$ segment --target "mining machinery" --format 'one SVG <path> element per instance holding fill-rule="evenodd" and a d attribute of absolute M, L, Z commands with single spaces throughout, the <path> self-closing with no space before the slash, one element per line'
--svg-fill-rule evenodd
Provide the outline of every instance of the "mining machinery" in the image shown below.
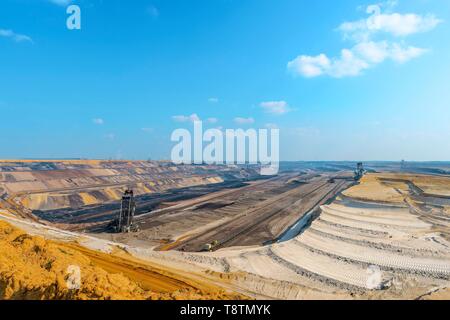
<path fill-rule="evenodd" d="M 363 169 L 363 164 L 362 162 L 358 162 L 357 165 L 357 167 L 354 173 L 354 179 L 357 181 L 359 181 L 363 176 L 365 172 L 364 167 Z"/>
<path fill-rule="evenodd" d="M 133 190 L 127 189 L 124 193 L 121 202 L 121 206 L 119 214 L 115 224 L 116 224 L 115 228 L 117 232 L 122 233 L 137 231 L 137 227 L 134 224 L 134 217 L 136 209 L 136 205 L 135 203 Z"/>

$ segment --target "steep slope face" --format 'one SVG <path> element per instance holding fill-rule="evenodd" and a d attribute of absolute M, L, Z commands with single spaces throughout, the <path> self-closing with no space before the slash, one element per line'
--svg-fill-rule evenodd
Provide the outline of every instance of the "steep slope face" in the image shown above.
<path fill-rule="evenodd" d="M 119 274 L 110 274 L 99 268 L 92 265 L 90 260 L 85 256 L 75 251 L 37 237 L 32 237 L 0 220 L 0 245 L 2 249 L 0 257 L 0 299 L 89 299 L 93 298 L 100 299 L 145 299 L 151 296 L 136 284 Z M 70 290 L 67 285 L 68 275 L 67 271 L 70 265 L 79 266 L 85 279 L 80 290 Z"/>
<path fill-rule="evenodd" d="M 0 221 L 0 299 L 31 299 L 35 300 L 48 299 L 140 299 L 234 299 L 243 298 L 242 296 L 228 293 L 217 287 L 189 279 L 175 272 L 159 269 L 151 264 L 142 262 L 122 254 L 107 254 L 90 250 L 74 244 L 51 241 L 38 237 L 29 235 L 3 221 Z"/>
<path fill-rule="evenodd" d="M 0 196 L 7 197 L 11 201 L 28 209 L 45 211 L 66 208 L 76 208 L 119 200 L 125 188 L 132 187 L 136 195 L 142 195 L 160 192 L 172 189 L 202 185 L 220 183 L 229 177 L 241 177 L 241 171 L 237 168 L 207 166 L 177 166 L 167 162 L 142 161 L 13 161 L 0 160 Z"/>

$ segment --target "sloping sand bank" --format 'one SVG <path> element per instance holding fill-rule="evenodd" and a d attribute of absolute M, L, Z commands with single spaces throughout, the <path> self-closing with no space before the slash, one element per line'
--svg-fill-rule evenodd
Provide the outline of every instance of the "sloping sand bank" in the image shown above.
<path fill-rule="evenodd" d="M 32 236 L 5 222 L 0 220 L 0 299 L 110 299 L 234 299 L 245 298 L 240 295 L 229 293 L 213 285 L 190 279 L 184 275 L 177 274 L 175 270 L 164 268 L 164 270 L 147 262 L 139 261 L 116 248 L 114 253 L 109 254 L 91 250 L 74 243 L 67 243 L 48 240 L 38 236 Z M 80 269 L 80 288 L 75 288 L 70 285 L 71 274 L 75 267 Z"/>

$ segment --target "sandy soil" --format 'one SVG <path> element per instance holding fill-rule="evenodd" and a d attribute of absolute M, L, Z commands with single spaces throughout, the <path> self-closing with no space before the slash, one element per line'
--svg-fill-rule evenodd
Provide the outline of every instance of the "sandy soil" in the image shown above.
<path fill-rule="evenodd" d="M 30 235 L 4 221 L 0 221 L 0 245 L 1 249 L 0 262 L 0 299 L 31 299 L 35 300 L 48 299 L 144 299 L 241 299 L 246 297 L 231 293 L 204 281 L 195 280 L 175 270 L 161 267 L 136 259 L 116 247 L 108 253 L 104 253 L 98 250 L 92 250 L 73 242 L 60 242 Z M 69 288 L 67 283 L 74 266 L 80 270 L 80 288 Z"/>

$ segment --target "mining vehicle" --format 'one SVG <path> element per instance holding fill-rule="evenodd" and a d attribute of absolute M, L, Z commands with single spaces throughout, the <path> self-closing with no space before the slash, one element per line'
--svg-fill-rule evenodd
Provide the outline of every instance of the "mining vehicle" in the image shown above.
<path fill-rule="evenodd" d="M 215 239 L 212 243 L 208 243 L 203 246 L 202 251 L 203 252 L 210 252 L 214 250 L 219 244 L 220 243 L 216 240 Z"/>

